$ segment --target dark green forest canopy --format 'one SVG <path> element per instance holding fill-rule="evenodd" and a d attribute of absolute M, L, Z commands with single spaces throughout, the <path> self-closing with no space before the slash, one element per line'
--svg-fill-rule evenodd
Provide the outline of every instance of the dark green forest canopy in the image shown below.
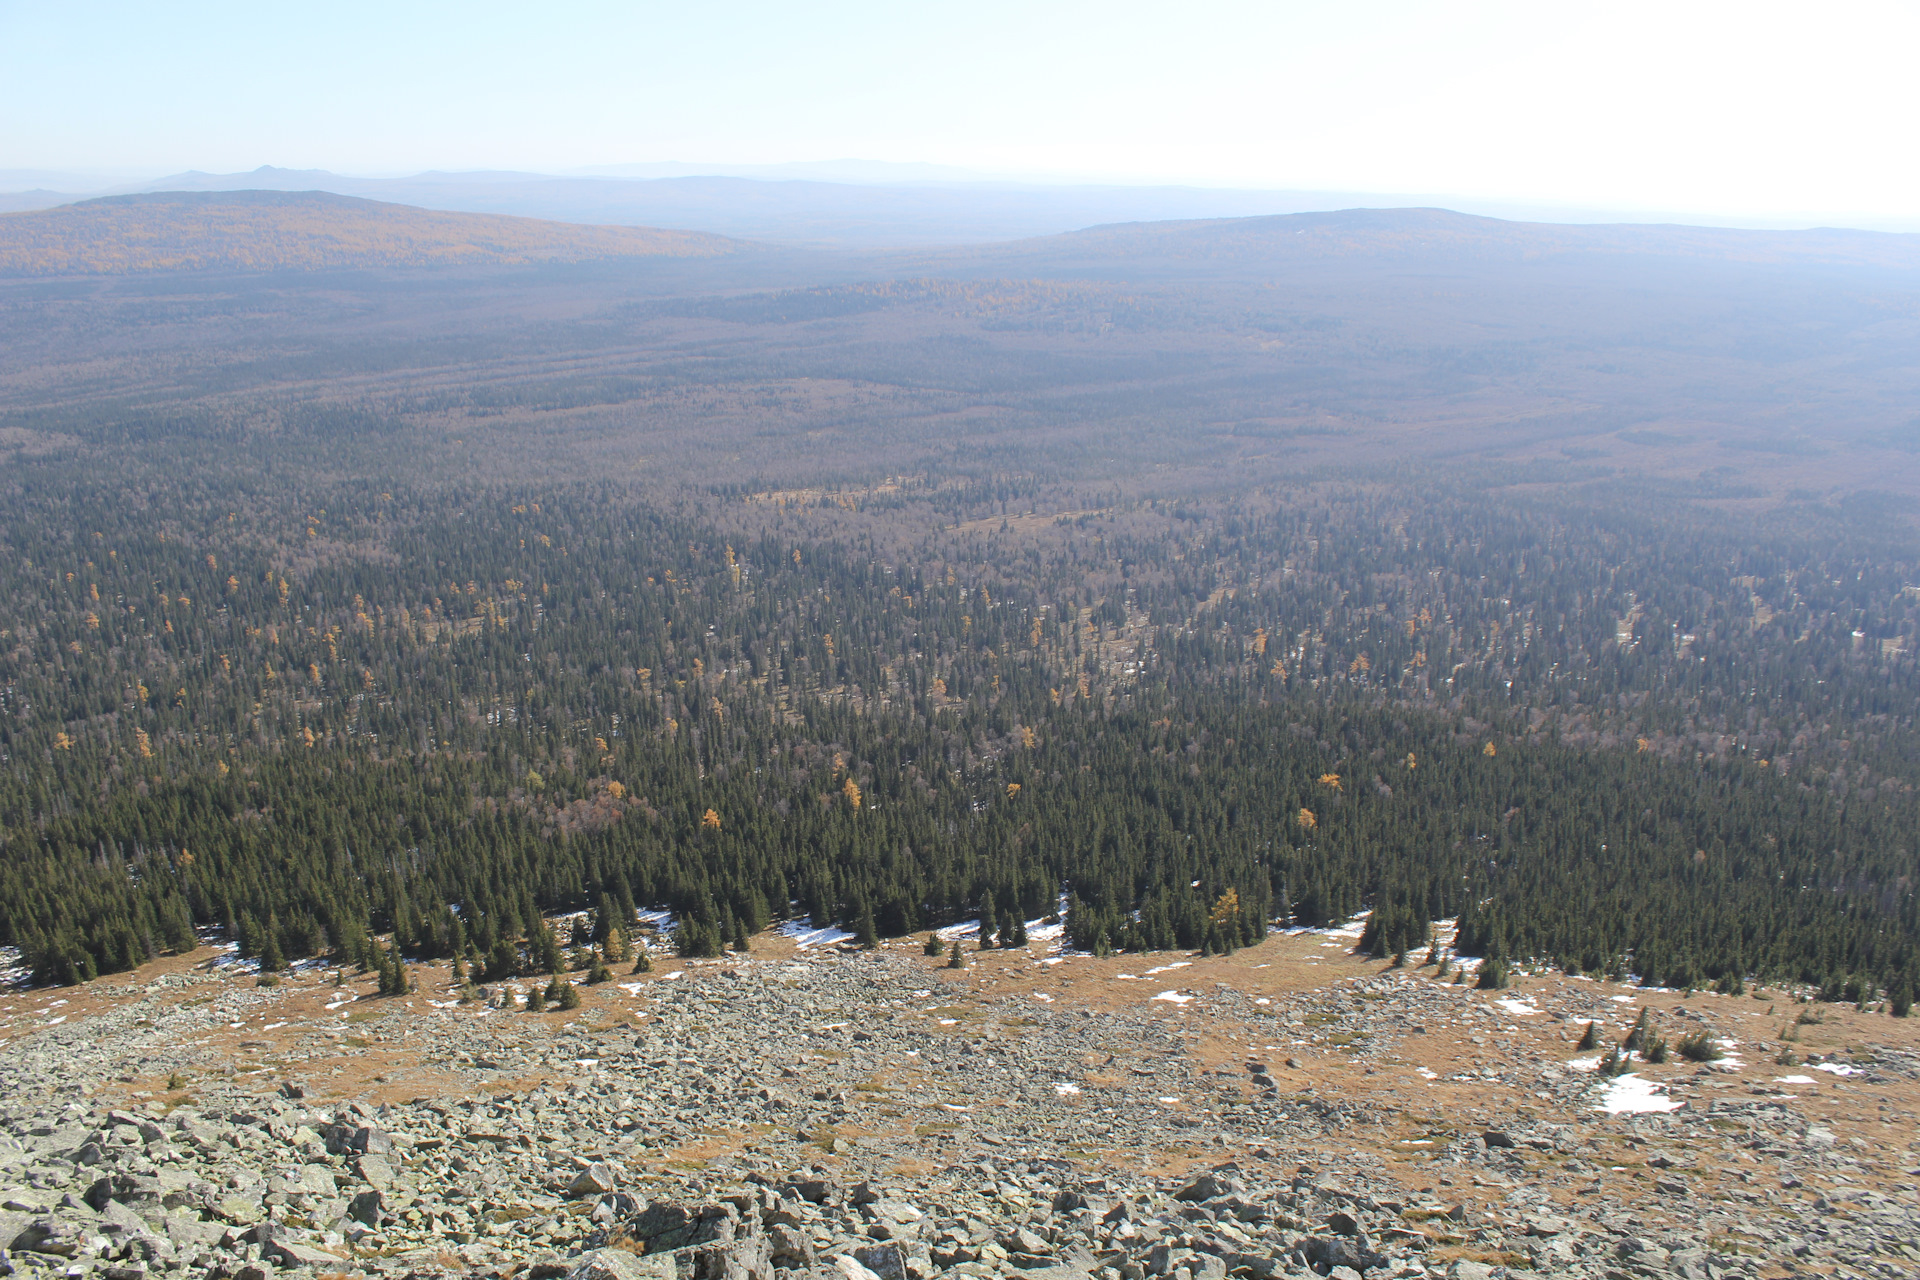
<path fill-rule="evenodd" d="M 1809 442 L 1769 427 L 1705 470 L 1642 408 L 1546 415 L 1531 397 L 1555 351 L 1385 332 L 1378 315 L 1332 314 L 1341 296 L 1394 300 L 1391 282 L 1312 294 L 1235 281 L 1212 292 L 1098 282 L 819 283 L 717 293 L 677 277 L 205 283 L 33 284 L 0 300 L 0 933 L 47 980 L 125 969 L 219 928 L 254 950 L 372 960 L 376 933 L 411 955 L 540 960 L 546 914 L 669 906 L 715 947 L 790 914 L 894 935 L 995 910 L 1032 919 L 1069 902 L 1068 934 L 1085 949 L 1239 946 L 1276 921 L 1321 925 L 1372 909 L 1365 945 L 1382 955 L 1426 946 L 1429 921 L 1458 918 L 1463 951 L 1685 986 L 1755 977 L 1894 994 L 1916 979 L 1920 546 L 1897 494 L 1766 489 Z M 1573 372 L 1698 397 L 1744 352 L 1627 347 Z M 1522 404 L 1477 441 L 1414 457 L 1409 404 L 1480 412 L 1498 395 Z M 1748 343 L 1777 366 L 1786 328 Z M 1635 472 L 1620 461 L 1666 450 L 1680 460 Z M 1617 451 L 1602 462 L 1561 444 L 1574 437 Z"/>
<path fill-rule="evenodd" d="M 896 934 L 970 915 L 985 894 L 1032 919 L 1073 894 L 1072 935 L 1084 947 L 1233 946 L 1276 917 L 1316 925 L 1373 907 L 1379 948 L 1421 946 L 1429 920 L 1461 916 L 1463 947 L 1688 985 L 1753 973 L 1825 984 L 1836 973 L 1897 985 L 1914 965 L 1913 795 L 1906 771 L 1913 670 L 1853 633 L 1911 634 L 1895 563 L 1859 559 L 1851 582 L 1789 543 L 1703 545 L 1704 529 L 1633 528 L 1494 502 L 1399 506 L 1363 489 L 1209 510 L 1155 504 L 1047 527 L 1040 546 L 1010 529 L 937 560 L 886 556 L 819 536 L 823 508 L 759 523 L 677 515 L 616 486 L 581 484 L 530 490 L 340 486 L 283 507 L 243 494 L 149 495 L 72 476 L 8 495 L 0 927 L 50 977 L 119 969 L 193 940 L 195 925 L 272 930 L 290 957 L 391 930 L 405 951 L 442 955 L 524 936 L 540 913 L 617 902 L 666 905 L 728 937 L 793 912 Z M 1231 889 L 1243 906 L 1223 937 L 1211 909 Z"/>

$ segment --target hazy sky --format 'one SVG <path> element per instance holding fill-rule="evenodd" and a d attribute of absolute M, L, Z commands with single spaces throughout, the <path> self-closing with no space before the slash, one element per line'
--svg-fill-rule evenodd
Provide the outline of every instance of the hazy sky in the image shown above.
<path fill-rule="evenodd" d="M 530 3 L 329 0 L 324 4 L 0 0 L 0 168 L 236 171 L 265 163 L 363 173 L 482 167 L 539 169 L 661 160 L 744 163 L 855 157 L 1045 175 L 1287 188 L 1430 192 L 1754 216 L 1836 213 L 1909 221 L 1920 215 L 1920 72 L 1920 6 L 1913 3 L 1410 3 L 1391 1 L 1004 2 Z"/>

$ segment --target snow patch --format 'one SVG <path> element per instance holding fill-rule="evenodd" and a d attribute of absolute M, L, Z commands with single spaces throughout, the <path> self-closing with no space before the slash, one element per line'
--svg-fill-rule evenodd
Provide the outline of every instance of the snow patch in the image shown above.
<path fill-rule="evenodd" d="M 798 947 L 830 946 L 855 938 L 854 934 L 832 926 L 816 929 L 803 921 L 789 921 L 780 926 L 778 932 L 784 936 L 793 939 Z"/>
<path fill-rule="evenodd" d="M 1493 1002 L 1498 1006 L 1518 1016 L 1531 1016 L 1539 1014 L 1541 1010 L 1522 1000 L 1509 997 L 1504 997 Z"/>
<path fill-rule="evenodd" d="M 1817 1083 L 1812 1077 L 1799 1074 L 1795 1074 L 1776 1078 L 1774 1082 L 1799 1085 Z"/>
<path fill-rule="evenodd" d="M 1167 990 L 1149 998 L 1153 1001 L 1161 1001 L 1183 1006 L 1196 998 L 1190 994 L 1185 994 L 1175 990 Z"/>
<path fill-rule="evenodd" d="M 1187 961 L 1179 961 L 1147 969 L 1145 974 L 1152 975 L 1167 972 L 1191 966 L 1193 962 Z"/>
<path fill-rule="evenodd" d="M 1849 1076 L 1861 1074 L 1861 1070 L 1849 1064 L 1839 1063 L 1819 1063 L 1813 1065 L 1813 1069 L 1831 1073 L 1838 1076 Z"/>
<path fill-rule="evenodd" d="M 1056 1094 L 1063 1097 L 1077 1095 L 1082 1092 L 1078 1085 L 1067 1083 L 1059 1083 L 1054 1086 Z"/>
<path fill-rule="evenodd" d="M 1684 1103 L 1664 1095 L 1663 1088 L 1633 1073 L 1612 1078 L 1605 1087 L 1601 1100 L 1595 1109 L 1610 1114 L 1666 1113 L 1679 1109 Z"/>

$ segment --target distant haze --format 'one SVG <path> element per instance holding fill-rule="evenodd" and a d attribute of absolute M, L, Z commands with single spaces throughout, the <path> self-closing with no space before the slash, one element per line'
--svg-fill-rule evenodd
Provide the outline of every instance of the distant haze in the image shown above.
<path fill-rule="evenodd" d="M 1907 60 L 1920 41 L 1920 9 L 1881 1 L 1815 9 L 1774 4 L 1440 5 L 1391 0 L 1365 6 L 1207 0 L 1173 9 L 1136 3 L 980 3 L 958 6 L 581 3 L 538 12 L 485 0 L 384 5 L 345 0 L 325 11 L 202 0 L 164 7 L 109 1 L 81 7 L 0 3 L 0 171 L 0 190 L 96 192 L 188 170 L 241 173 L 264 163 L 369 176 L 494 169 L 599 178 L 743 177 L 873 185 L 1048 183 L 1372 194 L 1367 203 L 1405 203 L 1394 192 L 1477 212 L 1614 211 L 1738 225 L 1920 226 L 1920 169 L 1904 161 L 1920 103 Z"/>

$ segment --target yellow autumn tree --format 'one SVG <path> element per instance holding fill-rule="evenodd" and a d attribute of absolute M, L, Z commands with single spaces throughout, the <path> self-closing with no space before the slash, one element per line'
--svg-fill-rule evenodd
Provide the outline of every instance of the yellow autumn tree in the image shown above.
<path fill-rule="evenodd" d="M 1483 756 L 1491 758 L 1497 754 L 1495 745 L 1490 740 L 1483 748 Z"/>
<path fill-rule="evenodd" d="M 1317 819 L 1314 812 L 1302 806 L 1296 817 L 1296 823 L 1304 831 L 1310 831 L 1317 827 Z"/>
<path fill-rule="evenodd" d="M 1211 919 L 1214 924 L 1223 928 L 1237 920 L 1240 912 L 1240 901 L 1236 889 L 1229 887 L 1216 901 L 1211 912 Z"/>
<path fill-rule="evenodd" d="M 718 831 L 721 827 L 721 818 L 714 809 L 708 808 L 702 818 L 701 825 L 703 829 Z"/>
<path fill-rule="evenodd" d="M 844 782 L 841 790 L 849 805 L 853 810 L 858 811 L 862 806 L 863 797 L 860 788 L 850 775 Z"/>
<path fill-rule="evenodd" d="M 1326 786 L 1335 791 L 1340 791 L 1342 787 L 1341 777 L 1337 773 L 1329 772 L 1321 775 L 1318 780 L 1321 785 Z"/>

